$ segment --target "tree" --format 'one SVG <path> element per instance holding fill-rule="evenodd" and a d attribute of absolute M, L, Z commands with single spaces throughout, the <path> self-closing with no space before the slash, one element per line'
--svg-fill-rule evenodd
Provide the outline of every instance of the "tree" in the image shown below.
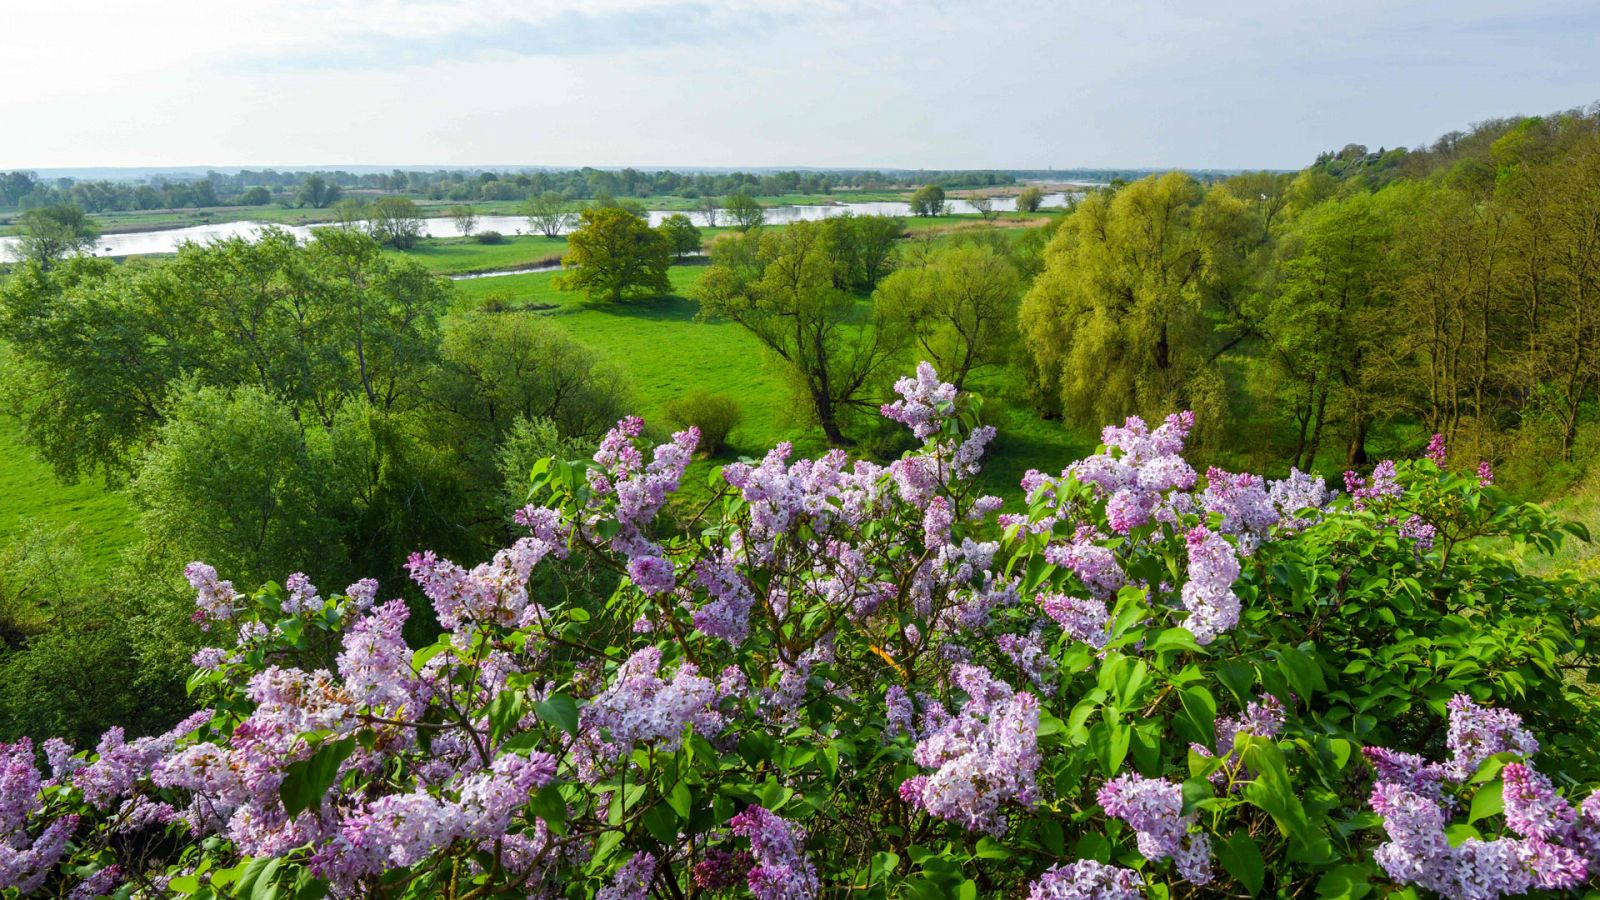
<path fill-rule="evenodd" d="M 92 258 L 71 259 L 48 272 L 29 265 L 0 289 L 0 336 L 8 343 L 10 370 L 2 388 L 23 425 L 25 438 L 64 479 L 97 469 L 114 478 L 128 473 L 170 411 L 180 383 L 227 387 L 251 383 L 292 406 L 297 419 L 330 424 L 341 407 L 351 402 L 387 411 L 414 407 L 438 350 L 438 321 L 448 302 L 447 284 L 414 262 L 388 258 L 373 239 L 358 232 L 324 227 L 305 245 L 286 231 L 268 228 L 254 241 L 237 238 L 206 245 L 186 244 L 171 261 L 152 267 L 117 266 Z"/>
<path fill-rule="evenodd" d="M 1038 185 L 1030 185 L 1019 192 L 1016 199 L 1017 211 L 1021 213 L 1033 213 L 1038 211 L 1043 203 L 1044 191 Z"/>
<path fill-rule="evenodd" d="M 849 212 L 823 220 L 830 244 L 830 252 L 836 262 L 835 284 L 842 289 L 856 291 L 871 291 L 894 264 L 896 243 L 904 232 L 904 220 L 881 215 L 857 216 Z"/>
<path fill-rule="evenodd" d="M 346 197 L 335 202 L 330 209 L 331 220 L 336 227 L 348 230 L 362 230 L 368 227 L 367 221 L 371 213 L 367 203 L 356 197 Z"/>
<path fill-rule="evenodd" d="M 244 385 L 233 388 L 205 387 L 180 391 L 152 448 L 143 456 L 132 492 L 142 510 L 141 529 L 154 546 L 170 547 L 260 579 L 282 576 L 298 567 L 314 572 L 346 569 L 339 518 L 332 509 L 353 496 L 337 488 L 332 443 L 320 429 L 308 432 L 296 421 L 293 409 L 267 395 L 259 386 Z"/>
<path fill-rule="evenodd" d="M 1219 189 L 1208 193 L 1188 175 L 1176 172 L 1141 179 L 1115 192 L 1090 195 L 1071 213 L 1047 249 L 1045 268 L 1023 300 L 1020 316 L 1022 336 L 1034 367 L 1031 377 L 1042 404 L 1080 422 L 1115 421 L 1133 413 L 1153 418 L 1174 409 L 1194 409 L 1208 425 L 1200 433 L 1213 435 L 1226 420 L 1227 394 L 1216 359 L 1249 335 L 1244 292 L 1254 278 L 1253 255 L 1264 236 L 1251 208 Z"/>
<path fill-rule="evenodd" d="M 688 255 L 699 253 L 702 246 L 701 232 L 692 223 L 688 216 L 683 214 L 674 214 L 666 217 L 657 228 L 679 260 Z"/>
<path fill-rule="evenodd" d="M 912 195 L 909 202 L 912 213 L 917 216 L 930 217 L 944 214 L 946 197 L 943 188 L 935 184 L 927 184 L 917 189 Z"/>
<path fill-rule="evenodd" d="M 1283 387 L 1276 407 L 1290 413 L 1295 442 L 1290 465 L 1309 470 L 1316 462 L 1329 420 L 1337 418 L 1349 445 L 1344 462 L 1352 466 L 1365 463 L 1365 438 L 1379 415 L 1399 392 L 1388 389 L 1380 361 L 1391 352 L 1385 336 L 1393 333 L 1394 305 L 1386 287 L 1385 249 L 1390 241 L 1387 227 L 1375 209 L 1372 196 L 1364 192 L 1314 206 L 1295 222 L 1263 317 L 1270 362 Z"/>
<path fill-rule="evenodd" d="M 271 193 L 266 187 L 258 185 L 250 188 L 240 194 L 236 201 L 237 205 L 246 206 L 260 206 L 265 205 L 271 201 Z"/>
<path fill-rule="evenodd" d="M 698 208 L 704 217 L 706 226 L 713 228 L 717 226 L 719 212 L 721 208 L 719 200 L 714 196 L 707 194 L 700 199 Z"/>
<path fill-rule="evenodd" d="M 842 429 L 844 415 L 853 407 L 867 406 L 865 391 L 892 361 L 901 344 L 895 331 L 881 327 L 881 317 L 875 308 L 863 317 L 853 297 L 834 285 L 838 267 L 825 222 L 797 222 L 779 230 L 752 233 L 713 247 L 713 263 L 693 290 L 704 318 L 725 318 L 745 328 L 780 360 L 831 443 L 848 444 Z"/>
<path fill-rule="evenodd" d="M 617 207 L 587 208 L 581 215 L 579 227 L 568 236 L 569 251 L 562 259 L 563 273 L 556 281 L 561 290 L 583 290 L 590 298 L 619 302 L 629 296 L 665 294 L 671 290 L 668 273 L 672 260 L 672 248 L 660 232 L 649 227 L 643 219 Z"/>
<path fill-rule="evenodd" d="M 318 174 L 311 174 L 304 179 L 296 196 L 297 205 L 324 208 L 339 200 L 342 195 L 342 190 L 336 182 L 331 182 Z"/>
<path fill-rule="evenodd" d="M 741 232 L 746 232 L 763 224 L 765 220 L 764 209 L 758 201 L 742 190 L 728 197 L 725 203 L 725 211 L 734 228 Z"/>
<path fill-rule="evenodd" d="M 974 194 L 966 198 L 966 202 L 971 205 L 984 221 L 991 221 L 997 217 L 999 213 L 995 210 L 994 199 L 988 195 Z"/>
<path fill-rule="evenodd" d="M 546 237 L 553 238 L 570 228 L 574 218 L 570 205 L 560 194 L 553 191 L 546 191 L 535 195 L 531 195 L 523 207 L 531 228 Z"/>
<path fill-rule="evenodd" d="M 17 222 L 21 255 L 24 260 L 34 261 L 47 268 L 66 256 L 92 250 L 100 234 L 98 226 L 79 207 L 72 205 L 58 205 L 27 210 L 19 216 Z"/>
<path fill-rule="evenodd" d="M 420 210 L 414 202 L 405 197 L 381 197 L 368 208 L 368 227 L 370 235 L 380 243 L 389 245 L 401 250 L 409 250 L 416 246 L 422 234 L 423 226 Z"/>
<path fill-rule="evenodd" d="M 456 205 L 451 208 L 450 213 L 451 218 L 463 237 L 470 237 L 474 231 L 478 218 L 475 208 L 470 205 Z"/>
<path fill-rule="evenodd" d="M 1002 361 L 1014 335 L 1019 278 L 1015 268 L 1006 257 L 988 246 L 967 246 L 937 251 L 924 266 L 900 269 L 886 278 L 873 297 L 886 320 L 912 337 L 919 358 L 928 360 L 960 390 L 975 367 Z"/>

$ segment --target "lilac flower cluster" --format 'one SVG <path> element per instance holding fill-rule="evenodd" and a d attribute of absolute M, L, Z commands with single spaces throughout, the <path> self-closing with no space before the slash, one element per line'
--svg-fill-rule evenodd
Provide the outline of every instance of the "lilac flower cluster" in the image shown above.
<path fill-rule="evenodd" d="M 235 604 L 239 598 L 231 582 L 220 579 L 214 567 L 198 561 L 187 565 L 184 570 L 185 577 L 197 594 L 197 618 L 203 621 L 226 621 L 233 617 Z"/>
<path fill-rule="evenodd" d="M 1170 415 L 1162 425 L 1152 431 L 1139 417 L 1129 417 L 1121 427 L 1107 425 L 1101 436 L 1107 451 L 1075 462 L 1067 471 L 1081 482 L 1094 485 L 1105 499 L 1108 521 L 1114 531 L 1124 534 L 1155 519 L 1171 519 L 1171 509 L 1164 509 L 1164 493 L 1171 491 L 1188 491 L 1195 483 L 1198 476 L 1181 455 L 1186 437 L 1193 426 L 1194 418 L 1191 411 Z"/>
<path fill-rule="evenodd" d="M 637 417 L 624 417 L 605 435 L 592 459 L 596 464 L 585 476 L 593 493 L 589 505 L 591 514 L 609 513 L 619 527 L 609 541 L 611 547 L 627 556 L 629 575 L 646 594 L 666 594 L 675 586 L 671 563 L 662 557 L 662 548 L 648 537 L 649 528 L 671 493 L 675 492 L 699 442 L 699 429 L 692 427 L 673 434 L 670 442 L 654 448 L 648 464 L 635 441 L 643 433 L 644 421 Z"/>
<path fill-rule="evenodd" d="M 1512 711 L 1482 707 L 1466 696 L 1458 694 L 1448 702 L 1449 718 L 1447 745 L 1453 755 L 1447 766 L 1450 776 L 1458 782 L 1470 778 L 1484 760 L 1499 753 L 1514 752 L 1527 758 L 1538 753 L 1539 744 L 1532 734 L 1522 726 L 1521 717 Z"/>
<path fill-rule="evenodd" d="M 913 756 L 919 766 L 935 770 L 932 774 L 913 777 L 902 784 L 900 794 L 908 802 L 939 818 L 960 823 L 970 830 L 997 832 L 1005 826 L 1001 808 L 1005 803 L 1031 804 L 1036 799 L 1035 775 L 1041 760 L 1036 734 L 1039 720 L 1038 699 L 1030 693 L 1016 691 L 980 666 L 957 665 L 953 681 L 969 698 L 954 716 L 933 704 Z"/>
<path fill-rule="evenodd" d="M 29 837 L 29 824 L 44 810 L 40 793 L 44 780 L 36 765 L 32 741 L 24 738 L 15 744 L 0 744 L 0 890 L 16 888 L 23 897 L 36 890 L 59 861 L 77 827 L 78 818 L 70 816 L 54 820 L 36 837 Z"/>
<path fill-rule="evenodd" d="M 1069 543 L 1054 543 L 1046 547 L 1044 555 L 1047 562 L 1070 570 L 1089 590 L 1095 597 L 1103 600 L 1115 595 L 1116 591 L 1127 583 L 1127 578 L 1111 548 L 1095 543 L 1102 537 L 1086 526 L 1080 528 Z"/>
<path fill-rule="evenodd" d="M 1225 761 L 1225 767 L 1212 775 L 1213 782 L 1220 781 L 1228 775 L 1228 769 L 1238 764 L 1241 755 L 1236 747 L 1238 736 L 1242 734 L 1265 738 L 1274 738 L 1279 734 L 1286 720 L 1285 710 L 1275 696 L 1268 694 L 1256 701 L 1250 701 L 1239 716 L 1225 716 L 1218 719 L 1215 726 L 1215 754 L 1208 748 L 1193 743 L 1190 748 L 1204 757 L 1221 756 Z"/>
<path fill-rule="evenodd" d="M 1358 510 L 1366 509 L 1370 502 L 1399 496 L 1404 493 L 1404 489 L 1397 479 L 1396 467 L 1393 460 L 1383 460 L 1375 466 L 1369 480 L 1352 471 L 1345 471 L 1344 478 L 1346 489 L 1350 496 L 1354 507 Z"/>
<path fill-rule="evenodd" d="M 497 552 L 490 562 L 481 564 L 469 571 L 454 563 L 437 558 L 432 551 L 412 554 L 407 563 L 408 572 L 432 602 L 440 624 L 451 631 L 463 625 L 513 627 L 530 625 L 546 617 L 543 608 L 530 600 L 528 585 L 534 568 L 548 555 L 563 557 L 566 553 L 565 540 L 553 540 L 535 535 L 521 538 L 510 547 Z"/>
<path fill-rule="evenodd" d="M 1042 611 L 1058 624 L 1067 635 L 1098 650 L 1103 648 L 1109 640 L 1109 613 L 1104 600 L 1077 598 L 1055 593 L 1045 593 L 1038 596 L 1036 600 Z"/>
<path fill-rule="evenodd" d="M 1065 865 L 1053 866 L 1030 885 L 1028 900 L 1138 900 L 1144 896 L 1137 873 L 1131 870 L 1084 859 Z"/>
<path fill-rule="evenodd" d="M 1106 783 L 1099 791 L 1097 798 L 1107 816 L 1121 820 L 1135 830 L 1138 850 L 1147 860 L 1158 861 L 1169 857 L 1173 859 L 1181 876 L 1198 886 L 1212 881 L 1210 837 L 1202 832 L 1192 832 L 1199 814 L 1180 815 L 1183 803 L 1181 785 L 1161 779 L 1146 778 L 1135 773 L 1126 773 Z"/>
<path fill-rule="evenodd" d="M 1554 785 L 1527 762 L 1509 762 L 1501 769 L 1503 809 L 1507 826 L 1518 836 L 1488 841 L 1473 837 L 1454 845 L 1446 833 L 1452 801 L 1443 794 L 1446 784 L 1466 782 L 1484 760 L 1498 753 L 1536 754 L 1538 746 L 1514 712 L 1482 708 L 1461 695 L 1449 703 L 1450 725 L 1447 742 L 1453 757 L 1444 763 L 1429 763 L 1418 756 L 1369 747 L 1364 751 L 1379 775 L 1368 802 L 1382 818 L 1389 840 L 1374 851 L 1374 858 L 1396 882 L 1424 887 L 1452 900 L 1491 900 L 1536 889 L 1563 890 L 1577 887 L 1600 862 L 1600 792 L 1591 794 L 1577 811 L 1555 792 Z"/>
<path fill-rule="evenodd" d="M 1197 644 L 1206 645 L 1237 625 L 1242 603 L 1231 588 L 1240 573 L 1240 565 L 1233 547 L 1219 534 L 1197 525 L 1186 534 L 1189 580 L 1184 584 L 1181 592 L 1184 608 L 1190 613 L 1184 624 L 1194 634 Z"/>
<path fill-rule="evenodd" d="M 1241 554 L 1251 555 L 1273 526 L 1277 525 L 1281 517 L 1268 492 L 1266 482 L 1259 476 L 1247 473 L 1230 473 L 1214 467 L 1207 471 L 1207 486 L 1200 495 L 1199 502 L 1202 509 L 1221 518 L 1216 530 L 1237 537 Z"/>
<path fill-rule="evenodd" d="M 288 576 L 284 584 L 286 596 L 282 604 L 283 612 L 289 615 L 295 615 L 312 611 L 321 608 L 323 602 L 316 587 L 307 575 L 299 571 Z"/>
<path fill-rule="evenodd" d="M 949 415 L 957 394 L 954 385 L 940 381 L 932 365 L 924 361 L 918 364 L 915 378 L 905 377 L 897 380 L 893 387 L 901 399 L 883 405 L 880 410 L 883 416 L 909 427 L 918 439 L 926 440 L 937 434 L 943 419 Z"/>
<path fill-rule="evenodd" d="M 595 895 L 595 900 L 647 900 L 650 884 L 654 878 L 657 865 L 655 857 L 647 852 L 639 852 L 614 873 L 612 881 Z"/>
<path fill-rule="evenodd" d="M 731 889 L 746 878 L 754 865 L 754 859 L 748 851 L 741 850 L 735 851 L 719 847 L 707 850 L 700 862 L 696 863 L 692 871 L 692 877 L 696 886 L 704 891 L 715 892 Z"/>
<path fill-rule="evenodd" d="M 755 602 L 754 594 L 745 579 L 741 577 L 729 554 L 720 558 L 703 560 L 694 569 L 695 583 L 710 599 L 693 610 L 692 616 L 695 628 L 708 637 L 722 639 L 737 648 L 748 635 L 750 612 Z"/>
<path fill-rule="evenodd" d="M 612 741 L 625 750 L 639 743 L 654 743 L 666 750 L 674 750 L 681 746 L 686 730 L 690 729 L 707 736 L 714 736 L 724 726 L 724 716 L 717 710 L 718 690 L 710 679 L 700 676 L 693 663 L 682 663 L 670 682 L 660 676 L 661 652 L 658 647 L 648 646 L 637 651 L 619 667 L 613 684 L 582 711 L 585 724 L 608 732 Z"/>
<path fill-rule="evenodd" d="M 1321 519 L 1323 510 L 1333 498 L 1321 476 L 1314 477 L 1293 467 L 1285 479 L 1271 482 L 1268 487 L 1268 500 L 1279 514 L 1279 529 L 1289 533 L 1301 532 Z"/>
<path fill-rule="evenodd" d="M 803 828 L 778 816 L 761 806 L 751 806 L 734 817 L 728 825 L 734 834 L 748 839 L 754 864 L 747 872 L 747 885 L 755 900 L 810 900 L 820 892 L 820 883 L 814 865 L 803 851 L 807 833 Z"/>

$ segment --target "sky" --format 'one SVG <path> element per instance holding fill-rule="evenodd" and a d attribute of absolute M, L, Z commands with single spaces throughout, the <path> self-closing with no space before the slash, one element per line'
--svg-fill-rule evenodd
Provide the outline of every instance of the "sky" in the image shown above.
<path fill-rule="evenodd" d="M 1348 143 L 1415 146 L 1488 117 L 1549 112 L 1600 101 L 1600 4 L 1590 0 L 1405 2 L 1401 0 L 1185 0 L 970 0 L 204 0 L 0 0 L 0 169 L 94 166 L 525 165 L 931 168 L 1298 168 Z"/>

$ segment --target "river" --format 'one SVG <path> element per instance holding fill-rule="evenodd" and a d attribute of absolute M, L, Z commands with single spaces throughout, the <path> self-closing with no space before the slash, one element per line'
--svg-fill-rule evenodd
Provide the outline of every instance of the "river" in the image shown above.
<path fill-rule="evenodd" d="M 106 235 L 97 242 L 96 255 L 110 257 L 174 253 L 184 242 L 202 243 L 235 237 L 255 238 L 264 227 L 278 227 L 304 238 L 309 238 L 315 226 L 271 225 L 249 220 L 208 225 Z M 786 205 L 765 207 L 765 221 L 770 225 L 823 219 L 842 214 L 910 216 L 909 204 L 902 201 L 873 201 L 827 205 Z M 477 232 L 493 230 L 508 235 L 532 233 L 525 216 L 484 215 L 474 225 Z M 460 237 L 462 232 L 449 217 L 424 218 L 422 234 L 428 237 Z M 686 213 L 698 225 L 706 224 L 702 213 L 679 210 L 650 210 L 647 215 L 651 225 L 657 225 L 669 215 Z M 0 261 L 14 261 L 18 238 L 0 236 Z M 1068 203 L 1068 192 L 1046 194 L 1043 200 L 1044 207 L 1062 207 Z M 1015 197 L 997 197 L 992 200 L 995 211 L 1013 212 L 1016 208 Z M 952 213 L 976 213 L 976 209 L 965 200 L 949 200 L 947 204 Z M 718 225 L 727 225 L 726 213 L 719 213 Z"/>

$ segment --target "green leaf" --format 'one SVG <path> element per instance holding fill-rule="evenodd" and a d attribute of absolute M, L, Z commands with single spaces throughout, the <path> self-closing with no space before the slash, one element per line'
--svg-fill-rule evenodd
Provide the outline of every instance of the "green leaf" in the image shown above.
<path fill-rule="evenodd" d="M 573 736 L 578 733 L 579 714 L 576 701 L 564 694 L 556 694 L 545 700 L 535 704 L 535 712 L 538 718 L 562 729 Z"/>
<path fill-rule="evenodd" d="M 352 753 L 356 745 L 354 738 L 348 737 L 338 741 L 324 744 L 309 758 L 289 765 L 279 790 L 280 798 L 288 815 L 293 817 L 309 808 L 319 808 L 321 800 L 337 777 L 340 764 Z"/>
<path fill-rule="evenodd" d="M 900 858 L 897 854 L 891 851 L 881 851 L 874 854 L 871 861 L 870 879 L 875 882 L 892 876 L 899 866 Z"/>
<path fill-rule="evenodd" d="M 502 737 L 522 719 L 524 704 L 522 693 L 514 690 L 507 690 L 499 693 L 490 703 L 487 709 L 487 714 L 490 725 L 490 735 L 491 743 L 498 744 Z"/>
<path fill-rule="evenodd" d="M 277 890 L 274 883 L 277 873 L 283 862 L 282 857 L 264 857 L 253 860 L 245 870 L 238 883 L 234 896 L 248 900 L 267 900 L 276 896 Z"/>
<path fill-rule="evenodd" d="M 544 787 L 534 794 L 531 801 L 531 809 L 535 816 L 544 821 L 552 832 L 559 835 L 566 832 L 567 805 L 558 787 L 552 784 Z"/>
<path fill-rule="evenodd" d="M 672 809 L 665 805 L 656 805 L 647 810 L 642 818 L 642 822 L 649 833 L 659 841 L 670 846 L 676 844 L 679 827 L 679 818 Z"/>
<path fill-rule="evenodd" d="M 960 884 L 957 896 L 959 900 L 976 900 L 977 896 L 977 886 L 973 880 L 969 879 L 964 881 Z"/>
<path fill-rule="evenodd" d="M 682 818 L 686 820 L 690 817 L 692 805 L 692 794 L 688 785 L 679 780 L 669 791 L 666 798 L 668 805 Z"/>
<path fill-rule="evenodd" d="M 1011 858 L 1012 854 L 1008 848 L 988 836 L 979 839 L 975 849 L 975 854 L 978 858 L 985 859 L 1003 860 Z"/>
<path fill-rule="evenodd" d="M 1089 730 L 1090 748 L 1107 776 L 1115 775 L 1125 759 L 1131 742 L 1132 729 L 1115 716 L 1112 710 L 1108 708 L 1104 719 Z"/>
<path fill-rule="evenodd" d="M 1312 654 L 1303 649 L 1286 647 L 1279 650 L 1278 665 L 1285 679 L 1303 701 L 1309 699 L 1317 692 L 1325 689 L 1326 685 L 1319 665 Z"/>
<path fill-rule="evenodd" d="M 1149 652 L 1154 653 L 1179 650 L 1196 653 L 1205 653 L 1204 649 L 1197 643 L 1192 633 L 1185 628 L 1174 627 L 1156 631 L 1153 639 L 1148 640 L 1146 648 Z"/>
<path fill-rule="evenodd" d="M 1253 839 L 1245 831 L 1238 831 L 1218 843 L 1217 852 L 1225 869 L 1240 882 L 1250 896 L 1255 896 L 1260 890 L 1263 884 L 1265 871 L 1263 858 Z"/>
<path fill-rule="evenodd" d="M 1192 733 L 1186 736 L 1207 747 L 1212 746 L 1215 740 L 1214 728 L 1217 715 L 1217 703 L 1210 691 L 1201 684 L 1184 689 L 1180 694 L 1180 702 L 1183 708 L 1183 715 L 1180 719 Z"/>
<path fill-rule="evenodd" d="M 1357 865 L 1342 865 L 1330 871 L 1319 880 L 1316 889 L 1316 896 L 1325 900 L 1358 900 L 1373 890 L 1369 882 L 1370 873 L 1365 867 Z"/>
<path fill-rule="evenodd" d="M 1503 782 L 1497 778 L 1479 788 L 1473 797 L 1467 822 L 1474 822 L 1501 813 L 1503 809 Z"/>

